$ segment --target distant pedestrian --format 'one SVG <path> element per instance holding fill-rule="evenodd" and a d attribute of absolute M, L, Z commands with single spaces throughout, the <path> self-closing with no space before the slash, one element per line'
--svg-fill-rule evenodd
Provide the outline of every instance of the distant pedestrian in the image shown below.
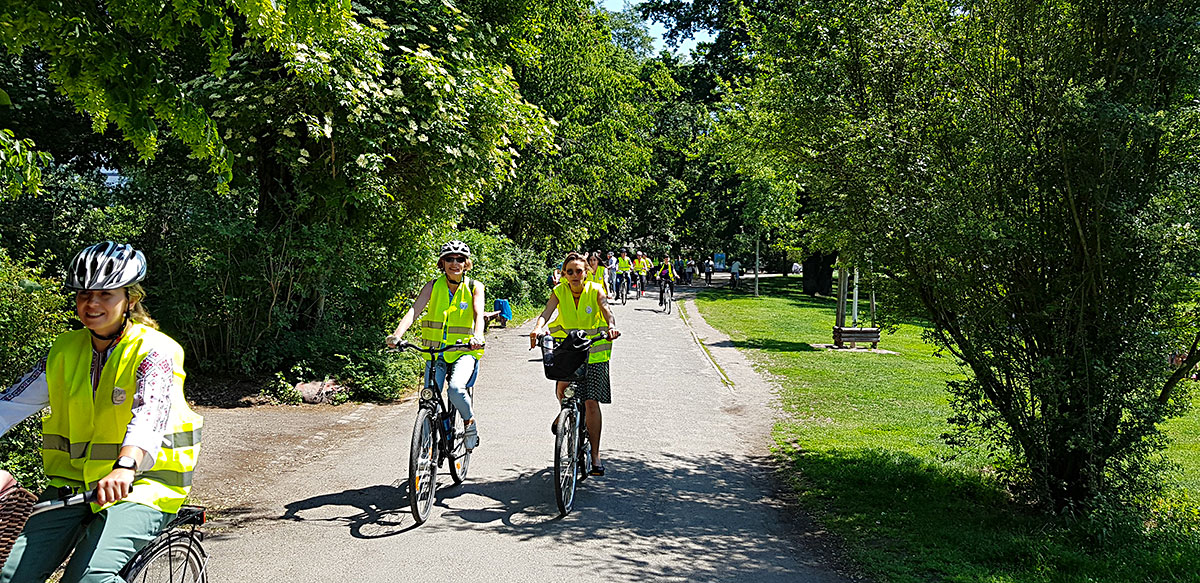
<path fill-rule="evenodd" d="M 798 263 L 794 262 L 791 268 L 791 273 L 795 275 L 801 274 L 802 270 L 801 265 Z"/>
<path fill-rule="evenodd" d="M 607 254 L 606 275 L 607 279 L 607 289 L 615 292 L 618 261 L 613 251 L 609 251 Z"/>
<path fill-rule="evenodd" d="M 705 285 L 707 286 L 711 286 L 712 279 L 712 275 L 714 270 L 715 265 L 711 257 L 707 257 L 704 263 Z"/>
<path fill-rule="evenodd" d="M 730 267 L 731 279 L 731 287 L 736 290 L 739 286 L 739 279 L 742 267 L 739 261 L 733 260 Z"/>
<path fill-rule="evenodd" d="M 689 257 L 686 262 L 684 274 L 685 282 L 686 285 L 691 286 L 693 282 L 693 275 L 696 269 L 696 263 L 693 258 Z"/>
<path fill-rule="evenodd" d="M 562 277 L 562 272 L 560 268 L 556 268 L 548 275 L 547 282 L 548 286 L 553 289 L 560 281 Z"/>

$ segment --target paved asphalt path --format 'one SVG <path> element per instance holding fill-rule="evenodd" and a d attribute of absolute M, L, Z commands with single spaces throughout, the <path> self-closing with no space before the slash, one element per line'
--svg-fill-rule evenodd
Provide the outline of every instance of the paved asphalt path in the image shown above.
<path fill-rule="evenodd" d="M 770 388 L 730 344 L 689 310 L 689 319 L 658 313 L 655 298 L 613 306 L 623 336 L 613 344 L 613 403 L 604 407 L 603 456 L 609 475 L 582 482 L 572 514 L 558 517 L 551 476 L 553 439 L 548 426 L 559 409 L 535 353 L 528 351 L 527 327 L 492 330 L 475 395 L 481 439 L 466 484 L 454 487 L 443 467 L 435 510 L 427 523 L 416 528 L 409 512 L 404 482 L 415 403 L 329 407 L 262 407 L 243 409 L 206 409 L 205 444 L 194 497 L 218 509 L 207 541 L 211 582 L 312 581 L 343 582 L 446 581 L 689 581 L 846 582 L 825 558 L 824 537 L 779 503 L 767 456 L 773 401 Z M 706 343 L 734 384 L 728 387 L 695 339 Z"/>

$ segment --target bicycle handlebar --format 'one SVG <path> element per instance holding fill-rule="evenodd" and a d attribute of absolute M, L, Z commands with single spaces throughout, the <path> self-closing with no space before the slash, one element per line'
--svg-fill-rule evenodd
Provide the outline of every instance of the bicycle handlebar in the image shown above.
<path fill-rule="evenodd" d="M 31 516 L 44 512 L 64 507 L 90 503 L 95 503 L 97 496 L 97 492 L 93 490 L 87 492 L 72 495 L 55 500 L 51 500 L 38 503 L 32 507 Z"/>
<path fill-rule="evenodd" d="M 398 352 L 409 350 L 426 353 L 431 355 L 440 354 L 454 348 L 469 348 L 469 344 L 461 341 L 455 343 L 439 349 L 429 348 L 422 348 L 416 345 L 406 341 L 402 341 L 397 343 L 392 350 Z M 486 344 L 480 344 L 481 348 Z"/>

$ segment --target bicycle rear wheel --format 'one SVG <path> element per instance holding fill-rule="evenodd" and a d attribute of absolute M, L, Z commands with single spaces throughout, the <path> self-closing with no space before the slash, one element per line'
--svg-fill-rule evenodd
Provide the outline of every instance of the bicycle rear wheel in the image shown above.
<path fill-rule="evenodd" d="M 622 285 L 621 296 L 621 301 L 622 305 L 626 305 L 627 300 L 630 292 L 630 283 L 627 277 Z"/>
<path fill-rule="evenodd" d="M 673 294 L 669 294 L 666 300 L 666 313 L 669 315 L 672 311 L 672 306 L 674 302 L 673 298 Z"/>
<path fill-rule="evenodd" d="M 449 460 L 449 470 L 454 484 L 461 484 L 466 478 L 468 474 L 471 456 L 471 452 L 466 450 L 464 430 L 465 426 L 463 421 L 453 406 L 449 406 L 449 413 L 452 419 L 452 427 L 453 435 Z"/>
<path fill-rule="evenodd" d="M 577 456 L 580 430 L 576 413 L 571 409 L 562 409 L 557 421 L 558 433 L 555 439 L 555 464 L 554 468 L 556 501 L 561 515 L 565 516 L 569 513 L 573 506 L 578 475 L 577 468 L 578 461 Z"/>
<path fill-rule="evenodd" d="M 162 534 L 143 549 L 139 551 L 121 573 L 122 578 L 129 583 L 207 583 L 206 563 L 207 557 L 196 535 L 181 529 Z"/>
<path fill-rule="evenodd" d="M 422 524 L 429 518 L 435 498 L 437 466 L 436 435 L 431 411 L 425 407 L 420 407 L 413 431 L 409 462 L 409 478 L 408 483 L 411 511 L 417 524 Z"/>

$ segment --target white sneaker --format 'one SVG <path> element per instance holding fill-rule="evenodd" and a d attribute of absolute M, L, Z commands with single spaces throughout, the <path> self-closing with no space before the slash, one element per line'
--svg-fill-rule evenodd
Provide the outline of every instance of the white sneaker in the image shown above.
<path fill-rule="evenodd" d="M 473 422 L 465 426 L 464 431 L 464 439 L 465 449 L 469 452 L 476 448 L 479 442 L 479 438 L 477 432 L 476 423 Z"/>

